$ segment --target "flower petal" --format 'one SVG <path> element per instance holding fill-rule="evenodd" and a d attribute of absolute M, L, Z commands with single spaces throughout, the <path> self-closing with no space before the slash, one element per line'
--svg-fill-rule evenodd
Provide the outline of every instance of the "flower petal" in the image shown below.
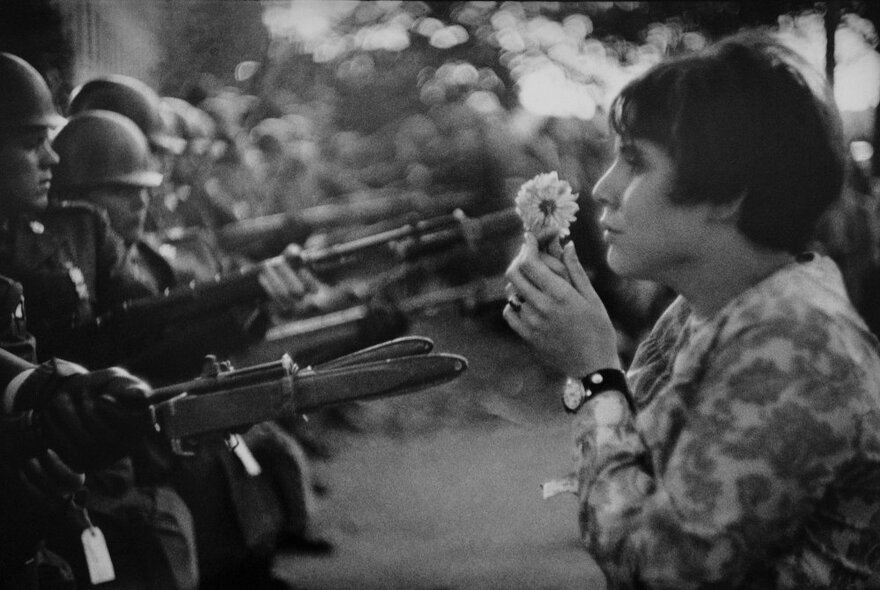
<path fill-rule="evenodd" d="M 576 199 L 576 195 L 572 193 L 570 183 L 559 179 L 556 170 L 548 173 L 540 174 L 523 184 L 519 191 L 515 200 L 517 211 L 523 221 L 524 230 L 534 232 L 541 242 L 559 235 L 561 237 L 569 234 L 569 227 L 579 209 Z"/>

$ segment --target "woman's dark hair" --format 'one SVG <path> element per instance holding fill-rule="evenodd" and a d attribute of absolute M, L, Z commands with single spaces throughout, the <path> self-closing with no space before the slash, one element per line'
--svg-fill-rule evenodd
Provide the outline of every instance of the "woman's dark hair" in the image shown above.
<path fill-rule="evenodd" d="M 724 204 L 743 196 L 737 226 L 753 243 L 773 249 L 798 253 L 808 242 L 820 215 L 841 193 L 844 171 L 844 150 L 839 116 L 824 78 L 791 50 L 774 40 L 768 33 L 757 31 L 730 37 L 697 54 L 660 64 L 626 86 L 611 106 L 611 126 L 621 137 L 650 139 L 667 149 L 677 165 L 677 189 L 670 199 L 677 203 L 715 202 Z"/>

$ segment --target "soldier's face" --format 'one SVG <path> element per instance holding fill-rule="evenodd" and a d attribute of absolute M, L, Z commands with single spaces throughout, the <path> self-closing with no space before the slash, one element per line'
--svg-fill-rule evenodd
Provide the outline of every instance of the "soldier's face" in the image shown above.
<path fill-rule="evenodd" d="M 52 176 L 52 167 L 58 163 L 59 157 L 51 148 L 48 129 L 39 127 L 16 129 L 0 129 L 0 214 L 7 216 L 43 211 L 48 204 L 48 193 Z"/>

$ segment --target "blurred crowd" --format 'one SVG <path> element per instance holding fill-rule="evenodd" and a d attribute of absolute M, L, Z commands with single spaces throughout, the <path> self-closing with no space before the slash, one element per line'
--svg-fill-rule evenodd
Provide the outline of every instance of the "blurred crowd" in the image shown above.
<path fill-rule="evenodd" d="M 207 353 L 225 357 L 259 350 L 271 328 L 360 306 L 359 326 L 324 337 L 339 355 L 404 333 L 417 305 L 402 305 L 403 299 L 444 288 L 467 287 L 434 304 L 453 303 L 488 310 L 487 320 L 497 322 L 504 295 L 486 286 L 503 272 L 520 241 L 519 230 L 485 241 L 490 215 L 510 210 L 519 185 L 536 174 L 554 170 L 572 185 L 581 209 L 571 233 L 576 249 L 618 329 L 623 361 L 674 294 L 654 284 L 620 279 L 608 270 L 591 190 L 613 151 L 602 118 L 537 115 L 521 107 L 505 108 L 491 90 L 501 82 L 473 66 L 450 83 L 450 70 L 439 69 L 422 81 L 423 110 L 406 112 L 371 132 L 342 127 L 326 102 L 250 95 L 235 87 L 198 87 L 186 96 L 161 96 L 143 81 L 119 74 L 93 78 L 76 87 L 60 110 L 52 102 L 47 83 L 33 67 L 14 55 L 0 54 L 0 265 L 5 293 L 3 349 L 21 361 L 2 358 L 8 380 L 2 429 L 23 428 L 38 450 L 3 451 L 0 508 L 0 586 L 7 588 L 75 588 L 103 581 L 105 588 L 282 588 L 271 572 L 272 555 L 282 547 L 321 552 L 333 549 L 310 522 L 317 485 L 310 477 L 308 462 L 326 451 L 293 420 L 261 424 L 236 437 L 233 454 L 222 439 L 205 441 L 194 455 L 179 455 L 160 435 L 142 429 L 142 406 L 129 401 L 125 394 L 196 377 Z M 875 333 L 880 331 L 880 186 L 874 173 L 873 119 L 851 135 L 849 180 L 839 205 L 828 213 L 814 244 L 840 264 L 853 300 Z M 323 273 L 301 262 L 318 250 L 434 219 L 459 236 L 450 249 L 411 261 L 392 257 L 387 250 L 364 252 L 354 263 Z M 187 312 L 151 315 L 154 304 L 176 293 Z M 83 446 L 107 451 L 98 462 L 70 463 Z M 115 332 L 112 321 L 136 302 L 149 302 Z M 302 359 L 319 361 L 330 353 L 302 348 Z M 93 400 L 127 408 L 122 417 Z M 70 432 L 47 443 L 53 428 Z M 98 530 L 104 538 L 95 549 L 89 540 Z M 113 382 L 100 376 L 113 366 Z M 92 441 L 88 428 L 103 433 Z"/>

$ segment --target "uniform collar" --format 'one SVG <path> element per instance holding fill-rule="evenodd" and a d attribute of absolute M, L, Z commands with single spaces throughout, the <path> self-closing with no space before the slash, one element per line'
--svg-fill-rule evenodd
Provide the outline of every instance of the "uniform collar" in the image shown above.
<path fill-rule="evenodd" d="M 37 216 L 20 216 L 15 218 L 3 220 L 2 235 L 2 243 L 16 251 L 10 253 L 13 258 L 20 260 L 29 260 L 28 265 L 34 264 L 39 265 L 54 255 L 60 247 L 60 243 L 56 236 L 52 234 L 44 220 Z"/>

